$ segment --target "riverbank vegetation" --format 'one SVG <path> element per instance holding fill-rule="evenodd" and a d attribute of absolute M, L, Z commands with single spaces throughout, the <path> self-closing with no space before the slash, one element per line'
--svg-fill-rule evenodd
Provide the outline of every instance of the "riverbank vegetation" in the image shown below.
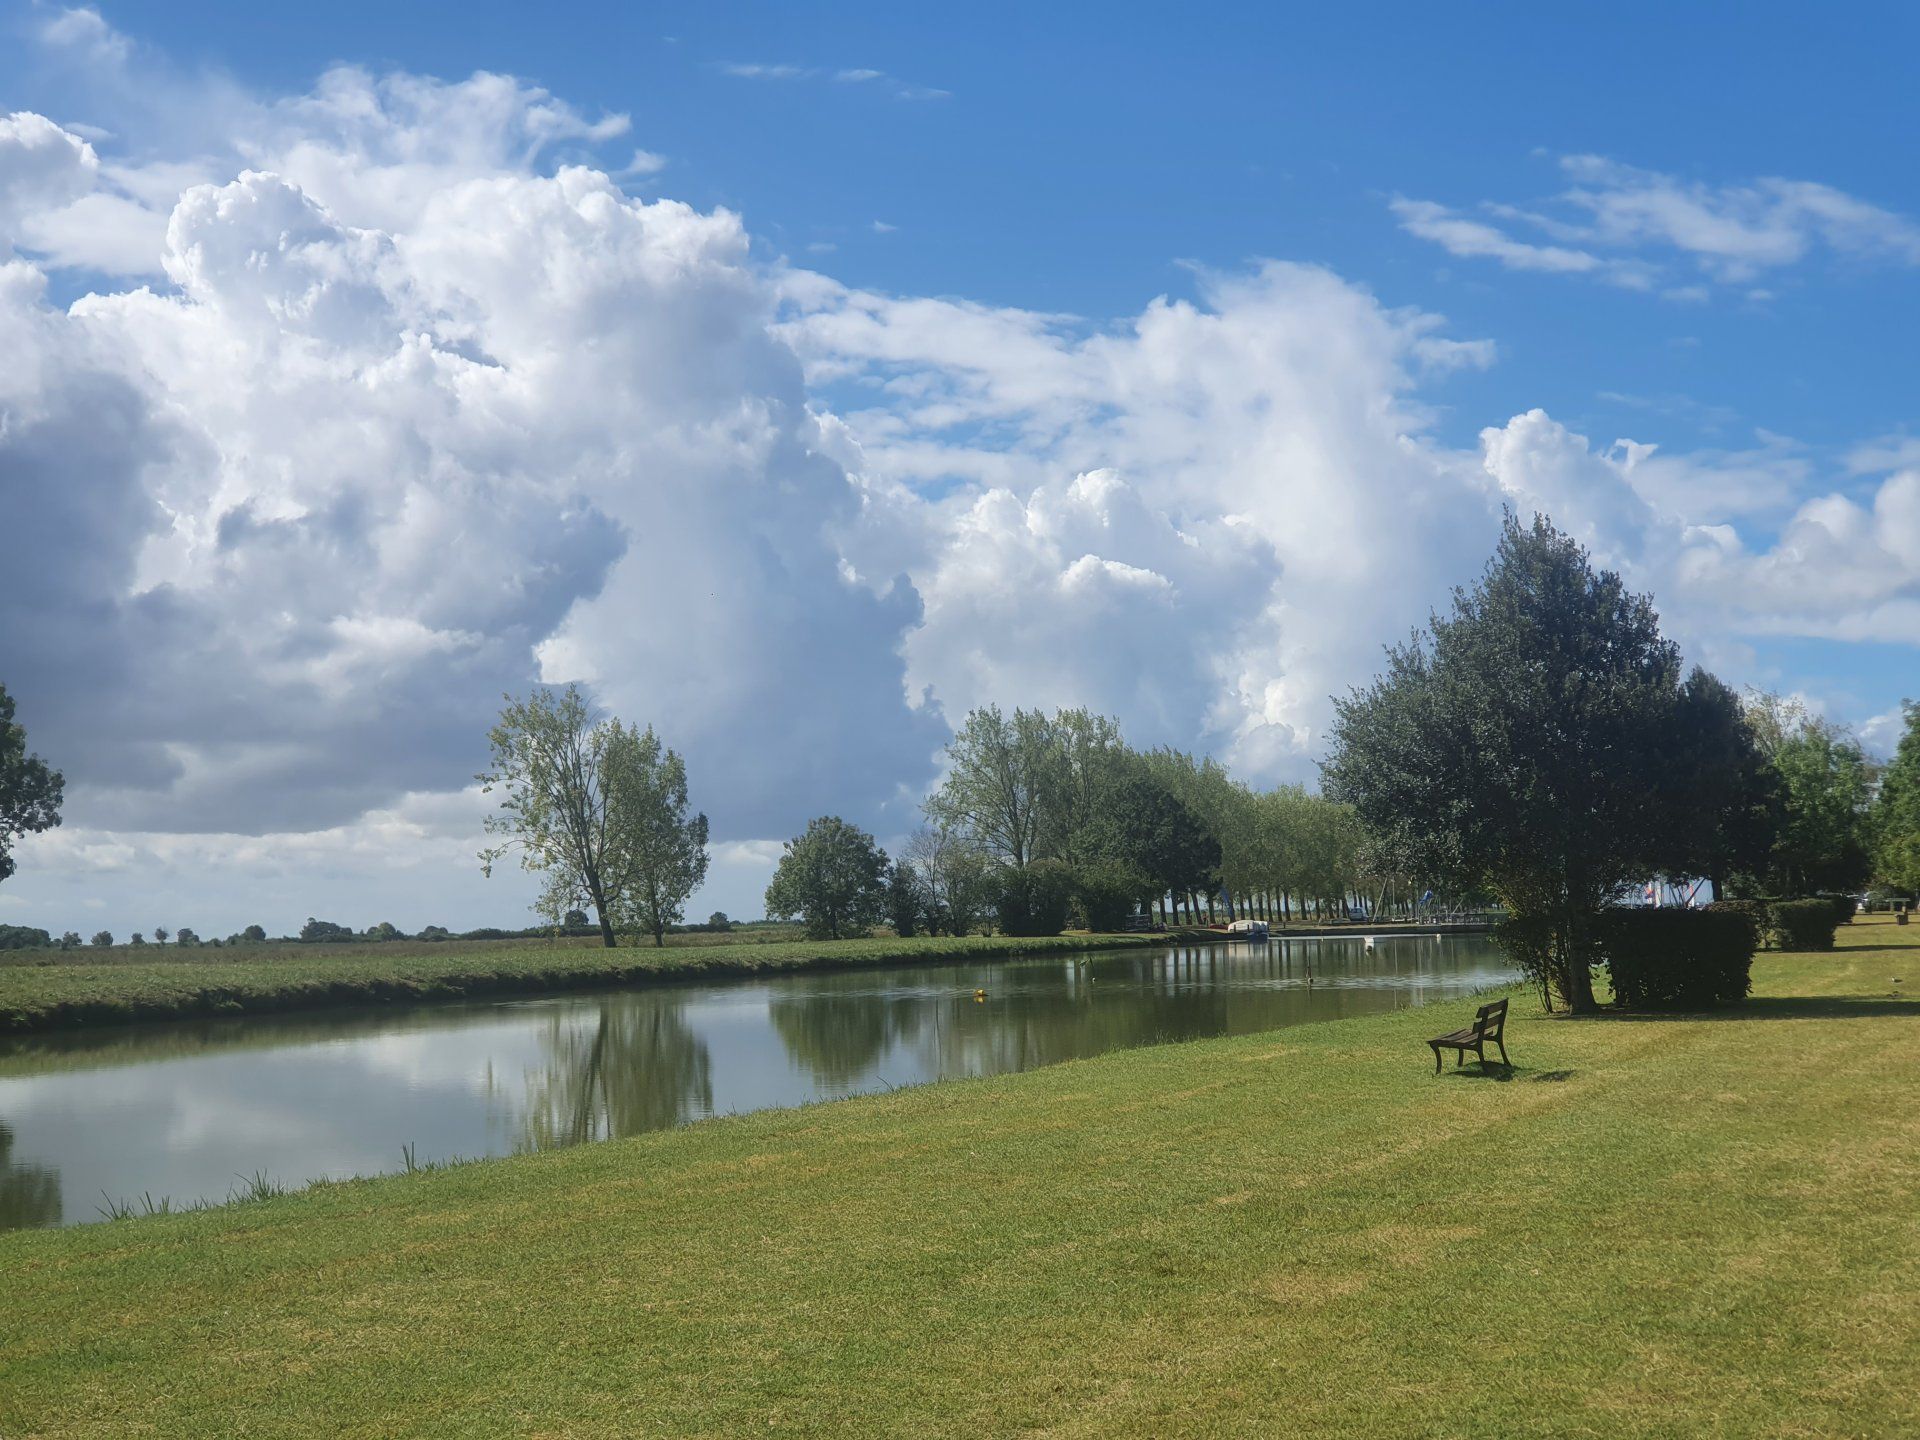
<path fill-rule="evenodd" d="M 226 950 L 213 953 L 224 958 L 119 963 L 0 967 L 0 1034 L 156 1019 L 178 1019 L 370 1004 L 404 1004 L 494 995 L 903 963 L 928 963 L 1166 943 L 1166 936 L 1070 935 L 1040 938 L 994 937 L 857 938 L 826 942 L 787 939 L 727 944 L 606 948 L 589 945 L 319 947 L 258 957 Z"/>
<path fill-rule="evenodd" d="M 1519 996 L 1507 1038 L 1518 1068 L 1510 1079 L 1432 1074 L 1423 1040 L 1460 1019 L 1458 1003 L 1220 1041 L 1140 1049 L 1040 1071 L 726 1120 L 624 1141 L 314 1190 L 204 1213 L 0 1236 L 10 1303 L 0 1311 L 0 1392 L 21 1434 L 629 1434 L 694 1435 L 1257 1433 L 1393 1436 L 1475 1427 L 1507 1435 L 1741 1433 L 1906 1433 L 1920 1427 L 1920 1237 L 1910 1220 L 1920 1079 L 1912 929 L 1873 919 L 1846 927 L 1833 954 L 1760 956 L 1752 1001 L 1726 1019 L 1547 1019 Z"/>
<path fill-rule="evenodd" d="M 1640 993 L 1736 1001 L 1745 990 L 1727 947 L 1744 933 L 1747 951 L 1782 925 L 1802 947 L 1855 912 L 1852 890 L 1870 874 L 1874 824 L 1865 756 L 1851 737 L 1793 704 L 1760 694 L 1747 702 L 1698 666 L 1683 676 L 1678 647 L 1662 635 L 1651 599 L 1628 591 L 1617 574 L 1593 568 L 1584 549 L 1541 516 L 1524 526 L 1511 513 L 1484 576 L 1408 644 L 1389 648 L 1386 674 L 1338 704 L 1332 752 L 1323 769 L 1328 794 L 1353 806 L 1374 868 L 1433 877 L 1442 886 L 1491 892 L 1509 911 L 1498 936 L 1546 996 L 1580 1013 L 1595 1008 L 1594 967 L 1615 962 L 1635 967 Z M 1653 876 L 1711 883 L 1719 906 L 1739 912 L 1736 924 L 1708 913 L 1625 930 L 1609 912 Z M 1666 977 L 1649 976 L 1653 955 L 1622 955 L 1622 935 L 1655 935 Z M 1734 896 L 1809 897 L 1806 904 L 1772 903 L 1755 913 L 1728 902 Z"/>

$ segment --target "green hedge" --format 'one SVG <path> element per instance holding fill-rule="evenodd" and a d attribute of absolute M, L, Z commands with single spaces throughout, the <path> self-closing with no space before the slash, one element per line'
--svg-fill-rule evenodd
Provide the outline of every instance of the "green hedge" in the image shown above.
<path fill-rule="evenodd" d="M 1726 899 L 1712 902 L 1704 908 L 1708 913 L 1738 914 L 1747 918 L 1752 927 L 1755 948 L 1772 948 L 1777 942 L 1772 912 L 1773 902 L 1762 899 Z"/>
<path fill-rule="evenodd" d="M 1121 931 L 1141 892 L 1148 887 L 1130 870 L 1123 866 L 1090 865 L 1078 868 L 1073 875 L 1073 897 L 1074 907 L 1084 928 L 1100 932 Z"/>
<path fill-rule="evenodd" d="M 1744 913 L 1710 909 L 1623 909 L 1605 911 L 1597 928 L 1599 947 L 1608 968 L 1616 1004 L 1626 1009 L 1705 1009 L 1744 1000 L 1750 989 L 1750 965 L 1757 938 L 1753 921 Z"/>
<path fill-rule="evenodd" d="M 1003 873 L 998 897 L 999 927 L 1004 935 L 1018 937 L 1046 937 L 1059 935 L 1066 927 L 1073 896 L 1072 874 L 1057 861 L 1041 860 L 1021 869 L 1009 869 Z"/>
<path fill-rule="evenodd" d="M 1772 923 L 1780 949 L 1794 951 L 1831 951 L 1834 946 L 1834 937 L 1839 921 L 1834 905 L 1827 899 L 1799 899 L 1773 902 L 1771 906 Z"/>

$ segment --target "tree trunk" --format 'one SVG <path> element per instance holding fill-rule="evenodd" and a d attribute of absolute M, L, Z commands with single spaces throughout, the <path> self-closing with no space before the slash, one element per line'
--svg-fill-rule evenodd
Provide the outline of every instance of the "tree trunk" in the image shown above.
<path fill-rule="evenodd" d="M 1579 958 L 1575 957 L 1566 964 L 1568 992 L 1565 997 L 1569 1013 L 1577 1015 L 1597 1013 L 1599 1008 L 1593 993 L 1590 970 Z"/>
<path fill-rule="evenodd" d="M 604 948 L 616 948 L 617 940 L 609 918 L 604 892 L 597 875 L 587 875 L 589 896 L 593 904 L 601 933 Z"/>
<path fill-rule="evenodd" d="M 1581 942 L 1584 937 L 1580 921 L 1570 911 L 1560 938 L 1562 971 L 1564 979 L 1563 991 L 1569 1013 L 1575 1015 L 1596 1013 L 1598 1009 L 1592 987 L 1591 971 L 1586 962 L 1587 949 Z"/>

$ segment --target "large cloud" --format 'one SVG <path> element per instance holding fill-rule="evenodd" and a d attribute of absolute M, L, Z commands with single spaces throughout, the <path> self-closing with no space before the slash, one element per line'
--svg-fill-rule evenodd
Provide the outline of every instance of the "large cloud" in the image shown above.
<path fill-rule="evenodd" d="M 907 706 L 898 641 L 919 605 L 904 581 L 883 597 L 847 579 L 829 532 L 859 506 L 845 471 L 819 453 L 797 360 L 768 330 L 775 298 L 734 215 L 629 199 L 601 172 L 567 166 L 548 176 L 456 163 L 474 130 L 508 138 L 560 128 L 539 95 L 481 76 L 462 99 L 422 100 L 423 82 L 356 92 L 372 108 L 397 94 L 418 133 L 403 145 L 394 119 L 368 121 L 415 183 L 405 207 L 364 146 L 330 150 L 326 127 L 295 148 L 331 203 L 283 175 L 256 170 L 185 192 L 172 212 L 162 262 L 174 288 L 88 295 L 65 315 L 46 306 L 37 272 L 18 261 L 5 272 L 0 325 L 22 363 L 6 374 L 0 467 L 26 566 L 0 624 L 0 655 L 74 780 L 72 809 L 94 824 L 133 830 L 289 830 L 336 825 L 406 790 L 456 788 L 478 768 L 486 719 L 504 689 L 584 677 L 614 709 L 656 723 L 686 752 L 721 835 L 779 833 L 832 802 L 869 814 L 928 773 L 942 733 L 934 715 Z M 345 80 L 322 88 L 331 115 Z"/>
<path fill-rule="evenodd" d="M 91 145 L 42 116 L 26 111 L 0 117 L 0 242 L 15 239 L 22 219 L 72 202 L 92 188 L 100 165 Z"/>
<path fill-rule="evenodd" d="M 789 328 L 820 382 L 846 402 L 881 533 L 897 545 L 897 492 L 985 482 L 990 493 L 944 506 L 933 556 L 914 574 L 928 596 L 928 622 L 907 641 L 914 674 L 955 711 L 993 699 L 1069 697 L 1120 714 L 1131 730 L 1224 754 L 1253 779 L 1309 776 L 1330 716 L 1330 695 L 1369 672 L 1383 640 L 1404 633 L 1491 540 L 1498 515 L 1474 466 L 1422 438 L 1429 417 L 1413 393 L 1434 372 L 1490 360 L 1490 347 L 1445 340 L 1434 315 L 1393 309 L 1320 267 L 1269 263 L 1244 276 L 1200 275 L 1199 302 L 1157 300 L 1123 329 L 1090 333 L 1059 317 L 845 291 L 812 277 L 791 287 L 802 312 Z M 1064 477 L 1097 471 L 1108 478 L 1063 489 Z"/>

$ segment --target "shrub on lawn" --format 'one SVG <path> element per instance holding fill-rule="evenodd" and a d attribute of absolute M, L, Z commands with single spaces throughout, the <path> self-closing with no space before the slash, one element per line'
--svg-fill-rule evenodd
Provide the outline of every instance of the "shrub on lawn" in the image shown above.
<path fill-rule="evenodd" d="M 1114 932 L 1122 928 L 1144 886 L 1137 875 L 1126 867 L 1114 865 L 1085 865 L 1074 871 L 1074 906 L 1087 929 L 1094 932 Z"/>
<path fill-rule="evenodd" d="M 999 900 L 999 928 L 1004 935 L 1019 937 L 1052 936 L 1060 934 L 1065 928 L 1072 899 L 1072 876 L 1066 867 L 1054 861 L 1038 861 L 1022 869 L 1008 869 L 1001 877 Z"/>
<path fill-rule="evenodd" d="M 1713 901 L 1704 908 L 1709 913 L 1727 913 L 1747 916 L 1753 928 L 1755 948 L 1770 948 L 1777 943 L 1772 912 L 1772 902 L 1762 899 L 1727 899 Z"/>
<path fill-rule="evenodd" d="M 1556 961 L 1553 952 L 1554 925 L 1544 916 L 1510 914 L 1492 926 L 1492 937 L 1531 985 L 1539 987 L 1543 1003 L 1550 1012 L 1553 1008 L 1550 978 L 1555 972 Z M 1590 967 L 1594 958 L 1590 954 L 1583 959 Z"/>
<path fill-rule="evenodd" d="M 1833 906 L 1827 899 L 1799 899 L 1775 902 L 1771 907 L 1777 942 L 1782 950 L 1801 951 L 1830 951 L 1834 944 L 1834 934 L 1839 922 Z"/>
<path fill-rule="evenodd" d="M 1852 895 L 1833 895 L 1819 897 L 1831 906 L 1835 917 L 1836 926 L 1851 923 L 1858 912 L 1858 900 Z"/>
<path fill-rule="evenodd" d="M 1704 1009 L 1744 1000 L 1750 988 L 1750 963 L 1756 945 L 1752 922 L 1739 912 L 1681 909 L 1622 909 L 1606 911 L 1598 928 L 1600 948 L 1609 969 L 1616 1004 L 1629 1009 Z"/>

